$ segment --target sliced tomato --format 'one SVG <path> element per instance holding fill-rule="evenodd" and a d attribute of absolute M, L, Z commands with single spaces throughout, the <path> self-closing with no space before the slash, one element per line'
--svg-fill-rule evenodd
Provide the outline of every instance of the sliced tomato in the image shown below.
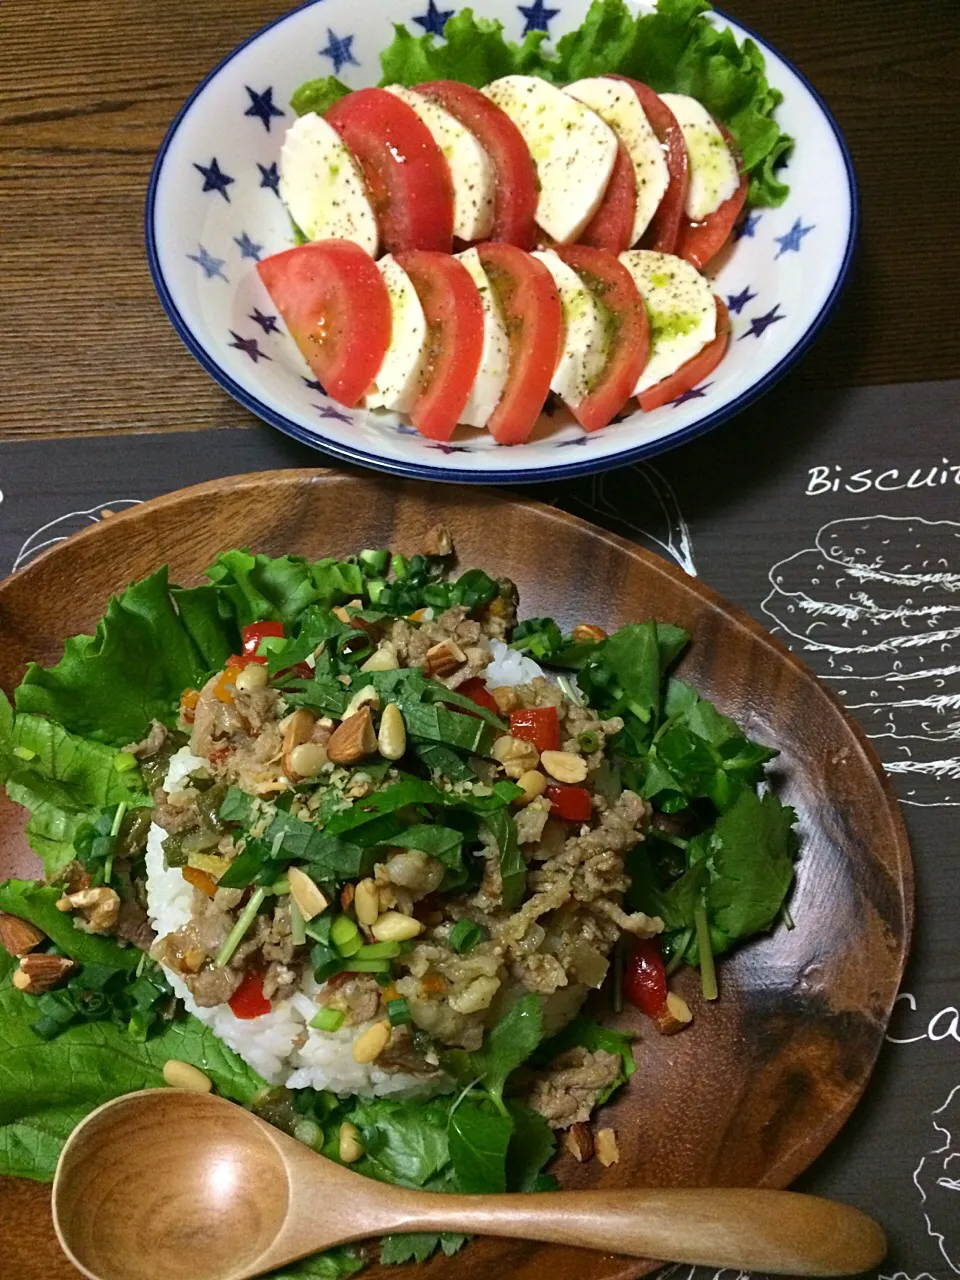
<path fill-rule="evenodd" d="M 450 438 L 467 403 L 480 363 L 483 347 L 483 309 L 479 291 L 468 271 L 457 259 L 445 254 L 419 250 L 396 254 L 397 263 L 407 272 L 421 302 L 427 326 L 428 362 L 423 383 L 410 413 L 411 421 L 424 436 L 444 442 Z"/>
<path fill-rule="evenodd" d="M 528 439 L 548 397 L 551 381 L 562 353 L 563 321 L 560 297 L 551 273 L 540 261 L 512 245 L 500 243 L 484 243 L 477 247 L 482 264 L 503 311 L 509 336 L 510 350 L 508 378 L 501 399 L 487 423 L 488 430 L 500 444 L 518 444 Z"/>
<path fill-rule="evenodd" d="M 512 712 L 510 716 L 510 734 L 514 737 L 532 744 L 541 752 L 548 751 L 558 751 L 560 746 L 559 717 L 555 706 L 528 708 Z"/>
<path fill-rule="evenodd" d="M 265 997 L 263 981 L 259 973 L 249 970 L 228 1003 L 231 1010 L 237 1018 L 245 1020 L 257 1018 L 271 1011 L 271 1002 Z"/>
<path fill-rule="evenodd" d="M 719 297 L 715 296 L 717 319 L 715 338 L 672 374 L 640 394 L 638 400 L 642 410 L 650 411 L 670 402 L 695 386 L 710 374 L 724 356 L 728 344 L 730 327 L 727 307 Z"/>
<path fill-rule="evenodd" d="M 551 811 L 565 821 L 580 822 L 589 821 L 592 811 L 590 792 L 582 787 L 558 783 L 546 785 L 545 794 L 552 807 Z"/>
<path fill-rule="evenodd" d="M 668 187 L 647 230 L 641 240 L 641 246 L 662 253 L 674 253 L 683 217 L 688 185 L 688 157 L 680 125 L 670 109 L 650 87 L 643 83 L 624 76 L 611 76 L 629 84 L 637 95 L 653 130 L 664 148 L 669 177 Z"/>
<path fill-rule="evenodd" d="M 637 192 L 635 171 L 624 145 L 620 141 L 614 167 L 603 199 L 594 217 L 578 238 L 579 243 L 618 254 L 631 247 L 636 211 Z"/>
<path fill-rule="evenodd" d="M 645 305 L 629 272 L 613 253 L 583 245 L 557 246 L 555 252 L 578 273 L 582 281 L 608 311 L 610 318 L 610 345 L 606 364 L 597 384 L 587 397 L 571 409 L 585 430 L 594 431 L 607 425 L 630 399 L 649 356 L 649 323 Z"/>
<path fill-rule="evenodd" d="M 454 204 L 452 181 L 446 158 L 424 123 L 407 103 L 379 88 L 356 89 L 330 106 L 324 117 L 339 134 L 360 164 L 377 220 L 382 245 L 386 254 L 415 249 L 452 251 Z"/>
<path fill-rule="evenodd" d="M 371 256 L 348 240 L 327 240 L 301 245 L 260 261 L 256 268 L 273 301 L 312 371 L 332 398 L 349 407 L 355 406 L 369 389 L 379 371 L 390 340 L 391 314 L 387 288 Z"/>
<path fill-rule="evenodd" d="M 487 688 L 485 681 L 478 676 L 467 680 L 457 687 L 456 692 L 468 698 L 479 706 L 499 716 L 500 710 L 496 701 Z"/>
<path fill-rule="evenodd" d="M 532 250 L 536 242 L 535 214 L 538 198 L 536 172 L 533 160 L 518 128 L 503 110 L 476 88 L 456 81 L 443 80 L 421 83 L 415 89 L 441 105 L 475 136 L 490 158 L 496 171 L 496 190 L 493 228 L 489 239 Z"/>
<path fill-rule="evenodd" d="M 730 133 L 719 120 L 715 121 L 737 162 L 740 180 L 737 191 L 701 222 L 694 223 L 685 218 L 682 222 L 675 253 L 698 268 L 705 266 L 720 250 L 727 241 L 745 203 L 749 186 L 749 176 L 744 169 L 741 155 Z"/>

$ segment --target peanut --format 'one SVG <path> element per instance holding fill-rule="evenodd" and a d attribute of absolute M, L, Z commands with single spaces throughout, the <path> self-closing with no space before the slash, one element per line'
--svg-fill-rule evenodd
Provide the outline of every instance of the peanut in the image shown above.
<path fill-rule="evenodd" d="M 557 751 L 544 751 L 541 757 L 541 763 L 548 774 L 556 780 L 566 784 L 575 784 L 585 780 L 587 773 L 587 766 L 585 761 L 582 757 L 567 752 Z"/>

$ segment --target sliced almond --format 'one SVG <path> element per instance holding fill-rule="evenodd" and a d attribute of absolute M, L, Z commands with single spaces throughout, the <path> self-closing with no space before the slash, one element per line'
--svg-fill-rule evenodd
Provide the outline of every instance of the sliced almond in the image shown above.
<path fill-rule="evenodd" d="M 342 722 L 334 732 L 329 741 L 327 750 L 329 760 L 336 764 L 347 765 L 356 763 L 377 751 L 377 737 L 375 732 L 369 707 L 365 706 L 359 711 Z"/>
<path fill-rule="evenodd" d="M 578 1162 L 583 1163 L 590 1161 L 594 1155 L 595 1147 L 593 1135 L 588 1124 L 582 1122 L 575 1124 L 567 1131 L 564 1142 L 565 1148 Z"/>
<path fill-rule="evenodd" d="M 20 959 L 20 967 L 12 974 L 12 983 L 15 988 L 27 994 L 38 995 L 50 990 L 58 985 L 77 967 L 74 961 L 67 957 L 43 954 L 27 954 Z"/>
<path fill-rule="evenodd" d="M 449 530 L 442 524 L 438 524 L 430 528 L 424 538 L 423 547 L 424 554 L 442 557 L 450 556 L 453 551 L 453 541 Z"/>
<path fill-rule="evenodd" d="M 666 1035 L 675 1034 L 682 1030 L 692 1022 L 693 1014 L 684 998 L 675 992 L 671 991 L 667 994 L 664 1010 L 655 1018 L 655 1024 L 659 1033 Z"/>
<path fill-rule="evenodd" d="M 291 760 L 292 753 L 298 746 L 310 742 L 316 723 L 316 719 L 312 712 L 305 708 L 300 708 L 285 719 L 282 749 L 282 764 L 285 774 L 292 780 L 297 779 Z"/>
<path fill-rule="evenodd" d="M 596 1157 L 604 1167 L 609 1167 L 619 1162 L 620 1156 L 614 1129 L 607 1128 L 599 1130 L 596 1135 L 595 1142 Z"/>
<path fill-rule="evenodd" d="M 32 923 L 13 915 L 3 914 L 0 918 L 0 945 L 11 955 L 18 958 L 27 955 L 45 940 L 46 935 Z"/>
<path fill-rule="evenodd" d="M 425 657 L 423 670 L 425 677 L 441 679 L 451 675 L 466 663 L 466 656 L 457 644 L 451 639 L 445 639 L 427 650 Z"/>
<path fill-rule="evenodd" d="M 315 882 L 298 867 L 291 867 L 287 870 L 290 893 L 303 919 L 308 922 L 325 910 L 329 904 L 327 899 Z"/>

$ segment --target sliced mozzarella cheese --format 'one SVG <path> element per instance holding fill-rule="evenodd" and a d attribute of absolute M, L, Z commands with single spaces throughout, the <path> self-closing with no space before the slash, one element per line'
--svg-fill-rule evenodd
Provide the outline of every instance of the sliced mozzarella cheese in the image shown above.
<path fill-rule="evenodd" d="M 281 150 L 279 192 L 293 220 L 310 241 L 333 238 L 352 240 L 373 256 L 379 244 L 377 224 L 360 169 L 351 153 L 335 130 L 317 113 L 307 113 L 297 119 L 287 132 Z"/>
<path fill-rule="evenodd" d="M 740 182 L 736 161 L 716 123 L 704 106 L 697 99 L 684 95 L 666 93 L 660 96 L 676 117 L 681 129 L 688 154 L 689 178 L 685 209 L 686 217 L 694 222 L 702 221 L 735 193 Z"/>
<path fill-rule="evenodd" d="M 535 164 L 539 186 L 536 222 L 557 243 L 572 243 L 591 220 L 603 198 L 617 155 L 617 137 L 596 113 L 561 90 L 536 77 L 516 75 L 495 80 L 482 91 L 514 121 L 523 136 Z"/>
<path fill-rule="evenodd" d="M 551 390 L 569 405 L 579 404 L 593 389 L 607 362 L 608 348 L 608 334 L 606 313 L 594 294 L 585 286 L 577 273 L 552 250 L 533 253 L 550 271 L 558 290 L 563 314 L 564 330 L 562 355 L 551 382 Z"/>
<path fill-rule="evenodd" d="M 629 84 L 609 77 L 594 77 L 576 81 L 563 90 L 594 110 L 616 134 L 625 147 L 634 171 L 637 194 L 636 210 L 631 244 L 635 244 L 647 228 L 669 185 L 669 173 L 662 146 L 649 122 L 638 97 Z"/>
<path fill-rule="evenodd" d="M 390 85 L 387 90 L 409 105 L 424 123 L 446 158 L 451 175 L 454 197 L 454 235 L 466 241 L 488 238 L 493 227 L 496 174 L 492 161 L 475 136 L 442 106 L 404 86 Z"/>
<path fill-rule="evenodd" d="M 388 254 L 377 263 L 387 288 L 391 311 L 391 339 L 378 375 L 365 400 L 368 408 L 383 408 L 404 413 L 410 412 L 423 378 L 428 360 L 427 325 L 420 300 L 409 277 L 392 256 Z"/>
<path fill-rule="evenodd" d="M 462 424 L 484 428 L 500 400 L 508 377 L 510 348 L 508 334 L 499 303 L 493 291 L 476 249 L 471 249 L 457 256 L 473 279 L 479 291 L 483 308 L 483 345 L 480 364 L 469 398 L 460 418 Z"/>
<path fill-rule="evenodd" d="M 716 335 L 716 306 L 708 283 L 692 265 L 676 256 L 643 250 L 631 250 L 620 255 L 620 260 L 630 273 L 646 306 L 650 327 L 650 347 L 649 358 L 634 391 L 635 396 L 666 378 L 699 352 Z"/>

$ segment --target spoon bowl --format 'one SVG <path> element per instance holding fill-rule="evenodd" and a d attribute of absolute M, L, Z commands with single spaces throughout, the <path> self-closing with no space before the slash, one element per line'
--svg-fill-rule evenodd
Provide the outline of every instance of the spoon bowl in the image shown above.
<path fill-rule="evenodd" d="M 868 1270 L 882 1260 L 887 1245 L 879 1226 L 854 1208 L 814 1197 L 770 1190 L 679 1189 L 470 1196 L 441 1195 L 385 1185 L 345 1169 L 226 1100 L 211 1095 L 164 1089 L 129 1094 L 98 1108 L 77 1127 L 61 1153 L 53 1188 L 53 1219 L 58 1238 L 70 1261 L 90 1280 L 248 1280 L 305 1255 L 341 1243 L 397 1231 L 458 1231 L 552 1242 L 715 1267 L 795 1275 L 842 1276 Z"/>

